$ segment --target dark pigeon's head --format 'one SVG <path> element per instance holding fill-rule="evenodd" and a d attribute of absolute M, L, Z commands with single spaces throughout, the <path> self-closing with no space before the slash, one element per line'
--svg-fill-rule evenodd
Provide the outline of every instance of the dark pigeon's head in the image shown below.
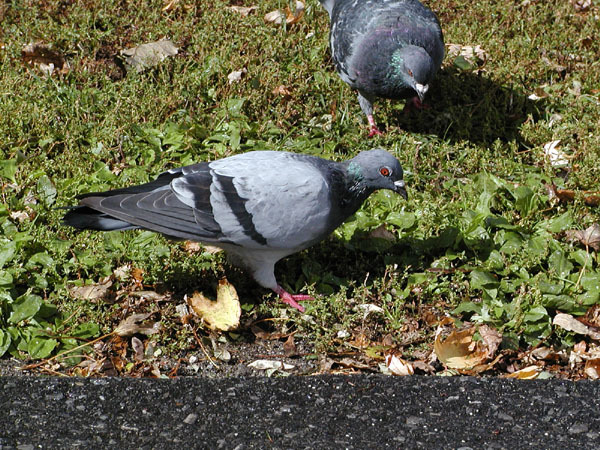
<path fill-rule="evenodd" d="M 400 194 L 403 198 L 407 199 L 407 193 L 403 176 L 403 170 L 398 160 L 388 152 L 382 149 L 372 149 L 372 150 L 360 152 L 358 155 L 349 161 L 348 172 L 361 180 L 361 184 L 370 192 L 380 189 L 388 189 Z"/>
<path fill-rule="evenodd" d="M 397 65 L 399 72 L 404 84 L 411 87 L 417 94 L 421 102 L 429 88 L 429 84 L 433 78 L 436 71 L 434 62 L 428 53 L 421 47 L 411 45 L 398 50 L 394 55 L 394 59 Z"/>

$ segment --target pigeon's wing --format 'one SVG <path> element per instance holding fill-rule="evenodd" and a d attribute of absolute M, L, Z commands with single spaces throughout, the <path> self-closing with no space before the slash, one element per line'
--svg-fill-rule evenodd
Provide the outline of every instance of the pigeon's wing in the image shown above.
<path fill-rule="evenodd" d="M 66 215 L 65 220 L 69 224 L 83 215 L 93 218 L 90 210 L 101 213 L 98 219 L 100 223 L 107 222 L 107 217 L 129 224 L 133 227 L 139 227 L 162 233 L 173 238 L 207 241 L 218 241 L 221 236 L 221 229 L 210 212 L 206 213 L 199 209 L 192 208 L 182 200 L 172 188 L 172 184 L 177 180 L 186 178 L 187 174 L 194 173 L 196 184 L 195 196 L 198 203 L 202 205 L 202 200 L 210 206 L 208 199 L 211 179 L 208 163 L 202 163 L 169 171 L 162 174 L 154 181 L 141 185 L 99 193 L 88 194 L 81 199 L 78 207 Z"/>
<path fill-rule="evenodd" d="M 210 164 L 213 177 L 210 199 L 215 220 L 220 226 L 223 234 L 230 242 L 246 247 L 268 247 L 272 249 L 298 249 L 303 248 L 321 239 L 329 233 L 330 195 L 329 187 L 322 173 L 315 164 L 316 158 L 283 152 L 265 152 L 248 153 L 217 161 Z"/>

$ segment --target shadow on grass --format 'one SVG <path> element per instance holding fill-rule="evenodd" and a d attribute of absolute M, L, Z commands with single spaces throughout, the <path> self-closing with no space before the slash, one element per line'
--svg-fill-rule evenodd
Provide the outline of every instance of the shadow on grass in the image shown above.
<path fill-rule="evenodd" d="M 431 108 L 407 113 L 400 111 L 389 119 L 390 126 L 398 127 L 406 131 L 424 134 L 434 134 L 451 142 L 466 140 L 479 145 L 488 145 L 498 139 L 502 141 L 517 141 L 520 147 L 529 147 L 520 134 L 520 126 L 530 118 L 538 120 L 544 110 L 544 101 L 531 101 L 525 93 L 498 84 L 485 76 L 470 72 L 463 72 L 451 67 L 443 69 L 436 77 L 425 101 Z"/>
<path fill-rule="evenodd" d="M 407 236 L 395 242 L 370 237 L 366 234 L 357 233 L 350 242 L 330 239 L 279 261 L 276 265 L 275 274 L 279 283 L 292 293 L 307 293 L 307 286 L 314 286 L 317 295 L 330 295 L 339 291 L 342 287 L 346 287 L 348 297 L 352 297 L 354 289 L 364 284 L 370 286 L 373 280 L 379 280 L 383 278 L 390 265 L 397 264 L 397 272 L 407 271 L 406 275 L 428 271 L 435 260 L 444 254 L 447 249 L 454 247 L 460 233 L 457 228 L 450 227 L 440 231 L 438 235 L 423 240 Z M 259 303 L 271 291 L 259 286 L 248 273 L 229 264 L 223 255 L 221 268 L 202 268 L 198 265 L 174 261 L 164 274 L 162 281 L 164 287 L 174 292 L 176 297 L 183 298 L 184 294 L 189 295 L 198 290 L 210 297 L 215 297 L 218 280 L 225 277 L 235 286 L 242 303 Z M 482 241 L 477 244 L 479 254 L 488 254 L 493 246 L 492 242 Z"/>

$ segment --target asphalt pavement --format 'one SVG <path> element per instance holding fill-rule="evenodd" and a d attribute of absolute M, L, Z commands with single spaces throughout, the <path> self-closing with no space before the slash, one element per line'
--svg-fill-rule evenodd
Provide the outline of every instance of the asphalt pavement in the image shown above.
<path fill-rule="evenodd" d="M 587 381 L 482 379 L 465 377 L 397 377 L 356 375 L 352 376 L 320 376 L 273 378 L 230 378 L 212 379 L 193 377 L 167 380 L 112 378 L 91 379 L 39 377 L 0 377 L 0 449 L 67 448 L 110 448 L 303 449 L 386 449 L 523 449 L 600 449 L 600 383 Z"/>

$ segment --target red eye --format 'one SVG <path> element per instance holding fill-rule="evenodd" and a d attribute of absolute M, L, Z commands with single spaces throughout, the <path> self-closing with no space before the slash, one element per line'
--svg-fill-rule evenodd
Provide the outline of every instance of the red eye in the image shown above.
<path fill-rule="evenodd" d="M 390 171 L 387 167 L 383 167 L 379 169 L 380 173 L 380 174 L 386 177 L 390 175 Z"/>
<path fill-rule="evenodd" d="M 408 69 L 408 72 L 409 76 L 413 77 L 413 73 L 412 70 Z"/>

